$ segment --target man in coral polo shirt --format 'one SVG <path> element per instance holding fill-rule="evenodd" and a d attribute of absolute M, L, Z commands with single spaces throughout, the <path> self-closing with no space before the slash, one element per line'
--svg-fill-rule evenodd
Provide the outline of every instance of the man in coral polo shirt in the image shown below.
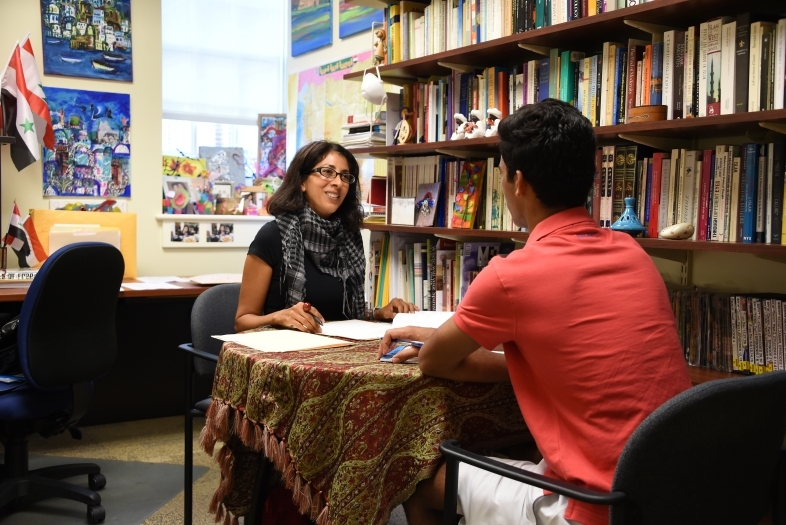
<path fill-rule="evenodd" d="M 511 464 L 596 490 L 609 490 L 619 456 L 631 433 L 656 407 L 691 386 L 665 286 L 651 259 L 629 235 L 599 228 L 582 205 L 593 183 L 596 143 L 591 124 L 574 107 L 550 98 L 542 103 L 525 106 L 499 123 L 502 187 L 513 221 L 531 232 L 525 247 L 503 258 L 497 257 L 476 277 L 452 319 L 436 330 L 411 327 L 388 331 L 379 350 L 385 353 L 394 337 L 426 341 L 421 350 L 409 348 L 395 358 L 398 363 L 417 354 L 423 374 L 462 381 L 511 381 L 523 415 L 544 459 L 538 464 L 508 460 Z M 555 524 L 607 525 L 609 508 L 582 503 L 461 464 L 459 471 L 459 510 L 467 524 Z M 404 505 L 411 525 L 441 523 L 444 488 L 444 464 L 433 478 L 422 481 Z M 505 355 L 485 351 L 502 345 Z"/>

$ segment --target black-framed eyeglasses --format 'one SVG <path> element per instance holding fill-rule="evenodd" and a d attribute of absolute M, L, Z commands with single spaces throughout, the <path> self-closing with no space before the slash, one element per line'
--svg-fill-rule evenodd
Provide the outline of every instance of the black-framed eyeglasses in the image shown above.
<path fill-rule="evenodd" d="M 319 173 L 324 179 L 328 180 L 332 180 L 338 175 L 342 181 L 348 184 L 354 183 L 356 179 L 354 175 L 348 172 L 338 172 L 334 169 L 327 166 L 318 167 L 310 171 L 309 173 Z"/>

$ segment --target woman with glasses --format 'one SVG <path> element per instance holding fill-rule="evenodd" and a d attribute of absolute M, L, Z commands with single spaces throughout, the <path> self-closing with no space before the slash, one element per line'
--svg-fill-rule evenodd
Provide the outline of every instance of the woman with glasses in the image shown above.
<path fill-rule="evenodd" d="M 365 318 L 365 256 L 360 232 L 363 216 L 358 197 L 358 164 L 352 154 L 340 145 L 326 141 L 315 141 L 298 151 L 288 169 L 283 183 L 267 203 L 268 212 L 277 218 L 261 228 L 249 249 L 244 268 L 235 326 L 237 332 L 268 325 L 314 333 L 320 333 L 320 324 L 326 320 L 361 319 Z M 384 307 L 373 311 L 375 320 L 390 320 L 399 312 L 415 312 L 415 305 L 396 298 Z"/>

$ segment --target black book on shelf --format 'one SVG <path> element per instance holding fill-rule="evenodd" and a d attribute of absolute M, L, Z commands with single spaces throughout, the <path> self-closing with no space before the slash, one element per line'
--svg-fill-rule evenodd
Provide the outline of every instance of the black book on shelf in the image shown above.
<path fill-rule="evenodd" d="M 743 113 L 748 111 L 748 105 L 749 95 L 748 88 L 749 84 L 750 38 L 751 13 L 747 12 L 738 15 L 736 20 L 735 61 L 735 113 Z"/>

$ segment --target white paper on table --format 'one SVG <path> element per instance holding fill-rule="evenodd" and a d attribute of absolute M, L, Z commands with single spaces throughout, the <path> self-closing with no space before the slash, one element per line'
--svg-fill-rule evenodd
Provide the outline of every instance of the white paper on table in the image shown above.
<path fill-rule="evenodd" d="M 242 274 L 218 273 L 220 274 L 208 274 L 190 277 L 190 281 L 197 284 L 210 285 L 232 283 L 241 283 L 242 279 Z"/>
<path fill-rule="evenodd" d="M 181 287 L 169 283 L 163 282 L 156 282 L 152 283 L 144 282 L 139 283 L 123 283 L 122 287 L 129 290 L 137 290 L 135 291 L 144 290 L 171 289 L 181 289 Z"/>
<path fill-rule="evenodd" d="M 354 340 L 371 340 L 383 338 L 385 332 L 391 328 L 391 325 L 386 323 L 379 323 L 360 320 L 346 320 L 342 321 L 326 322 L 322 327 L 322 335 L 338 337 L 342 337 Z"/>
<path fill-rule="evenodd" d="M 185 278 L 176 276 L 149 276 L 147 277 L 138 277 L 135 279 L 143 283 L 180 282 L 190 282 L 190 279 Z"/>
<path fill-rule="evenodd" d="M 349 343 L 320 335 L 288 330 L 270 330 L 266 331 L 221 335 L 215 335 L 211 337 L 224 341 L 235 342 L 256 350 L 266 352 L 283 352 L 324 348 L 347 346 Z"/>
<path fill-rule="evenodd" d="M 437 328 L 453 316 L 453 312 L 421 311 L 410 313 L 398 313 L 393 319 L 392 324 L 392 328 L 397 328 L 411 326 L 433 328 Z"/>

